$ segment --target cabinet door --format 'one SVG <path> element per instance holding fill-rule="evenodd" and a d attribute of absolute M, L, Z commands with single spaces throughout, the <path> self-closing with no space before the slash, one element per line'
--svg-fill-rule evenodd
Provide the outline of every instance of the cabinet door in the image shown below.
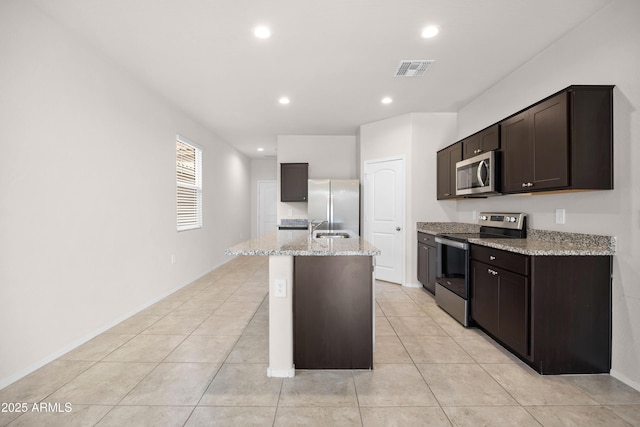
<path fill-rule="evenodd" d="M 569 172 L 568 168 L 569 154 L 568 116 L 567 99 L 568 94 L 564 92 L 535 106 L 530 109 L 531 129 L 534 150 L 533 157 L 533 190 L 565 187 L 569 185 Z"/>
<path fill-rule="evenodd" d="M 499 150 L 500 146 L 500 138 L 499 125 L 496 124 L 462 140 L 463 148 L 463 159 L 467 159 L 487 151 Z"/>
<path fill-rule="evenodd" d="M 419 282 L 424 285 L 428 282 L 428 266 L 428 246 L 420 243 L 418 243 L 417 248 L 418 252 L 417 263 L 417 277 Z"/>
<path fill-rule="evenodd" d="M 482 151 L 477 152 L 479 153 L 500 149 L 500 128 L 498 123 L 484 130 L 479 133 L 479 145 L 478 149 Z"/>
<path fill-rule="evenodd" d="M 529 354 L 529 320 L 530 316 L 529 307 L 529 283 L 528 278 L 491 265 L 472 260 L 470 270 L 471 268 L 471 317 L 488 332 L 494 336 L 514 351 L 526 358 Z"/>
<path fill-rule="evenodd" d="M 463 148 L 463 159 L 467 159 L 475 156 L 481 153 L 480 142 L 480 138 L 479 134 L 474 134 L 462 140 Z"/>
<path fill-rule="evenodd" d="M 307 201 L 308 183 L 308 163 L 281 163 L 281 174 L 280 178 L 281 182 L 281 202 L 303 202 Z"/>
<path fill-rule="evenodd" d="M 442 150 L 437 153 L 437 198 L 438 200 L 456 197 L 456 163 L 462 160 L 462 140 Z"/>
<path fill-rule="evenodd" d="M 514 351 L 525 357 L 529 355 L 529 282 L 527 277 L 523 276 L 499 269 L 494 269 L 498 282 L 499 292 L 499 331 L 496 336 Z"/>
<path fill-rule="evenodd" d="M 435 293 L 436 267 L 436 248 L 431 246 L 420 243 L 417 244 L 418 253 L 418 260 L 417 273 L 418 281 L 428 290 L 432 293 Z"/>
<path fill-rule="evenodd" d="M 431 291 L 431 293 L 435 294 L 436 279 L 437 259 L 437 248 L 433 246 L 427 246 L 428 250 L 428 268 L 427 285 L 427 289 Z"/>
<path fill-rule="evenodd" d="M 456 197 L 456 163 L 462 160 L 462 144 L 463 143 L 459 142 L 453 145 L 452 145 L 449 151 L 449 159 L 450 186 L 449 192 L 451 195 L 451 197 Z"/>
<path fill-rule="evenodd" d="M 492 273 L 496 271 L 491 266 L 474 260 L 470 262 L 470 286 L 471 316 L 477 323 L 491 333 L 497 336 L 499 332 L 499 286 L 497 274 Z"/>
<path fill-rule="evenodd" d="M 529 191 L 528 183 L 533 181 L 533 143 L 530 131 L 530 111 L 526 110 L 501 123 L 502 154 L 503 152 L 502 173 L 503 179 L 502 186 L 502 193 L 513 192 Z"/>
<path fill-rule="evenodd" d="M 450 184 L 450 175 L 449 158 L 450 156 L 448 148 L 437 152 L 437 200 L 446 199 L 451 197 Z"/>
<path fill-rule="evenodd" d="M 501 123 L 502 148 L 503 156 L 503 181 L 502 192 L 526 192 L 567 187 L 569 183 L 568 153 L 569 149 L 567 93 L 563 92 L 512 117 Z"/>

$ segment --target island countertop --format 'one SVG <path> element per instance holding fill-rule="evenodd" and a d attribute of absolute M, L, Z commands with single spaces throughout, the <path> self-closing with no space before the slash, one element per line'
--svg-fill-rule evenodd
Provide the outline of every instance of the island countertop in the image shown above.
<path fill-rule="evenodd" d="M 382 252 L 361 237 L 344 238 L 311 238 L 306 230 L 280 230 L 263 234 L 254 239 L 238 244 L 226 250 L 225 255 L 264 256 L 279 255 L 284 256 L 377 256 Z"/>

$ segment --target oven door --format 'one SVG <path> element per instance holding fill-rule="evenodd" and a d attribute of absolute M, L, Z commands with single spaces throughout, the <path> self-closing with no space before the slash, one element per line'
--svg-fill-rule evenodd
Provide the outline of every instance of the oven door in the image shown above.
<path fill-rule="evenodd" d="M 468 243 L 460 242 L 451 240 L 441 237 L 436 237 L 435 240 L 437 244 L 437 257 L 436 282 L 442 286 L 465 300 L 468 300 L 468 278 L 469 256 L 469 247 Z"/>

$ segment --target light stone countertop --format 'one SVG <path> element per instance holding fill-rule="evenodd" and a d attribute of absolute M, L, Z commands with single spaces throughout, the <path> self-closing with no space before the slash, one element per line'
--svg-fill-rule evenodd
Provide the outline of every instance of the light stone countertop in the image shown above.
<path fill-rule="evenodd" d="M 260 256 L 282 255 L 287 256 L 373 256 L 380 255 L 380 251 L 361 237 L 341 239 L 332 238 L 326 239 L 317 239 L 311 238 L 307 230 L 280 230 L 267 233 L 256 238 L 236 245 L 226 250 L 224 254 L 231 255 Z"/>
<path fill-rule="evenodd" d="M 540 256 L 614 256 L 616 251 L 616 238 L 611 236 L 561 232 L 544 230 L 527 229 L 527 239 L 493 239 L 474 238 L 468 239 L 470 243 L 527 255 Z M 463 223 L 429 222 L 417 222 L 417 231 L 435 235 L 442 233 L 470 233 L 479 232 L 479 225 Z"/>

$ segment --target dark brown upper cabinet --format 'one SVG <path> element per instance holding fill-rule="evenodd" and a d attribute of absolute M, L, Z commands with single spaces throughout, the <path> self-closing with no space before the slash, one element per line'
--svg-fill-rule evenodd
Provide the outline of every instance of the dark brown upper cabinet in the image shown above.
<path fill-rule="evenodd" d="M 544 191 L 613 189 L 613 153 L 612 86 L 572 86 L 520 112 L 501 122 L 502 180 L 502 193 L 515 193 Z"/>
<path fill-rule="evenodd" d="M 463 148 L 463 159 L 468 159 L 484 152 L 496 150 L 500 149 L 500 129 L 499 124 L 495 124 L 462 140 Z"/>
<path fill-rule="evenodd" d="M 452 198 L 456 198 L 456 163 L 462 160 L 462 140 L 437 152 L 437 199 L 440 200 Z"/>
<path fill-rule="evenodd" d="M 308 195 L 308 163 L 281 163 L 281 171 L 280 175 L 281 189 L 281 202 L 306 202 Z"/>

